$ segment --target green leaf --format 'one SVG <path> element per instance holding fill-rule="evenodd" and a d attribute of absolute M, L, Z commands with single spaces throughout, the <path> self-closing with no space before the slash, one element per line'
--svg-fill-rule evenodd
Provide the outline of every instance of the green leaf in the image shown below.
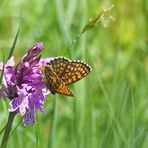
<path fill-rule="evenodd" d="M 4 72 L 5 62 L 5 58 L 4 51 L 2 49 L 3 59 L 3 67 L 0 78 L 0 84 L 1 84 Z"/>
<path fill-rule="evenodd" d="M 9 55 L 7 59 L 8 61 L 10 59 L 12 55 L 17 42 L 18 37 L 20 30 L 22 22 L 22 17 L 20 15 L 20 22 L 18 27 L 17 32 L 16 34 L 11 48 L 10 51 Z"/>

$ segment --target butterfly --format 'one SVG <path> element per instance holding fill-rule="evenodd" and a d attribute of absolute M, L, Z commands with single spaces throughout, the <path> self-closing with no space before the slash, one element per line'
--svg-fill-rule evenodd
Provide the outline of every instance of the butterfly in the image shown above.
<path fill-rule="evenodd" d="M 68 96 L 74 96 L 73 92 L 67 87 L 67 86 L 76 82 L 83 78 L 91 72 L 91 67 L 83 62 L 78 60 L 69 60 L 68 58 L 62 57 L 58 57 L 56 58 L 55 58 L 49 62 L 44 66 L 42 65 L 40 68 L 41 72 L 43 73 L 43 77 L 46 85 L 49 89 L 53 95 L 54 94 L 57 93 L 62 94 Z"/>

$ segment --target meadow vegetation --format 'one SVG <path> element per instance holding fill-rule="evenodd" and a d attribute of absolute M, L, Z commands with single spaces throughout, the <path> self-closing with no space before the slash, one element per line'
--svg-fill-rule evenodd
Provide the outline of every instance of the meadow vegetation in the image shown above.
<path fill-rule="evenodd" d="M 70 87 L 75 94 L 73 98 L 60 95 L 54 95 L 50 94 L 46 99 L 44 106 L 44 113 L 37 112 L 37 118 L 38 124 L 25 127 L 20 119 L 23 118 L 18 114 L 13 125 L 13 129 L 17 126 L 16 130 L 9 139 L 8 147 L 15 148 L 43 147 L 60 148 L 148 148 L 148 6 L 148 0 L 130 0 L 126 1 L 112 0 L 103 1 L 93 0 L 67 0 L 63 1 L 59 0 L 15 0 L 11 1 L 5 0 L 0 0 L 0 60 L 3 61 L 3 52 L 6 60 L 7 59 L 18 29 L 20 21 L 20 14 L 22 18 L 22 22 L 16 45 L 13 54 L 17 63 L 28 49 L 38 42 L 44 42 L 44 49 L 41 54 L 42 57 L 52 57 L 63 56 L 75 60 L 81 60 L 91 65 L 93 70 L 86 78 L 74 84 Z M 73 40 L 86 24 L 90 18 L 105 9 L 110 7 L 111 5 L 115 6 L 110 14 L 115 18 L 115 21 L 110 21 L 106 27 L 99 25 L 84 33 L 78 41 L 73 47 L 68 48 Z M 8 112 L 9 100 L 6 101 L 0 100 L 0 132 L 6 123 L 8 116 Z M 1 133 L 0 140 L 3 138 Z"/>

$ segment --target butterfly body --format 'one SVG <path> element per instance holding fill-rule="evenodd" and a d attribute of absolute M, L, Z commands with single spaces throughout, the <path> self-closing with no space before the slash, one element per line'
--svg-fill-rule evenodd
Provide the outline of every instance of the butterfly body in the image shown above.
<path fill-rule="evenodd" d="M 44 66 L 41 66 L 41 70 L 44 76 L 44 80 L 46 84 L 46 85 L 50 90 L 52 94 L 58 93 L 61 94 L 69 96 L 74 96 L 74 94 L 72 92 L 67 86 L 83 78 L 87 75 L 88 75 L 91 70 L 90 66 L 80 61 L 72 61 L 66 58 L 62 57 L 59 57 L 52 60 Z"/>

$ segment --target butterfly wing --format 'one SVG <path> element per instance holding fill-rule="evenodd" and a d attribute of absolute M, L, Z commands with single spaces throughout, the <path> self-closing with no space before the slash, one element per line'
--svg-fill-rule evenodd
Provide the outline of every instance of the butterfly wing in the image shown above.
<path fill-rule="evenodd" d="M 53 68 L 49 65 L 45 65 L 47 66 L 41 66 L 41 68 L 40 68 L 44 76 L 44 80 L 46 84 L 46 85 L 50 90 L 52 94 L 58 93 L 61 94 L 69 96 L 74 96 L 74 95 L 68 88 L 65 84 L 57 75 L 53 70 Z"/>
<path fill-rule="evenodd" d="M 55 58 L 48 63 L 47 64 L 47 65 L 51 65 L 53 69 L 53 70 L 57 75 L 59 78 L 60 78 L 63 73 L 65 68 L 68 62 L 69 64 L 70 60 L 66 58 L 62 57 L 58 57 L 56 58 Z"/>
<path fill-rule="evenodd" d="M 55 92 L 61 94 L 68 96 L 72 96 L 73 98 L 74 95 L 70 89 L 63 83 L 60 83 L 58 90 L 57 88 Z"/>
<path fill-rule="evenodd" d="M 78 81 L 83 78 L 90 73 L 91 69 L 92 68 L 88 65 L 80 61 L 70 61 L 69 59 L 62 57 L 58 57 L 46 64 L 48 65 L 44 66 L 41 66 L 41 70 L 44 76 L 44 79 L 47 86 L 50 90 L 52 94 L 53 94 L 57 93 L 69 96 L 74 96 L 74 94 L 68 89 L 67 85 L 74 83 Z"/>
<path fill-rule="evenodd" d="M 87 64 L 83 63 L 85 62 L 79 61 L 71 61 L 67 63 L 65 68 L 61 77 L 61 80 L 66 84 L 64 85 L 68 85 L 76 82 L 83 78 L 90 73 L 91 69 L 91 67 Z"/>

